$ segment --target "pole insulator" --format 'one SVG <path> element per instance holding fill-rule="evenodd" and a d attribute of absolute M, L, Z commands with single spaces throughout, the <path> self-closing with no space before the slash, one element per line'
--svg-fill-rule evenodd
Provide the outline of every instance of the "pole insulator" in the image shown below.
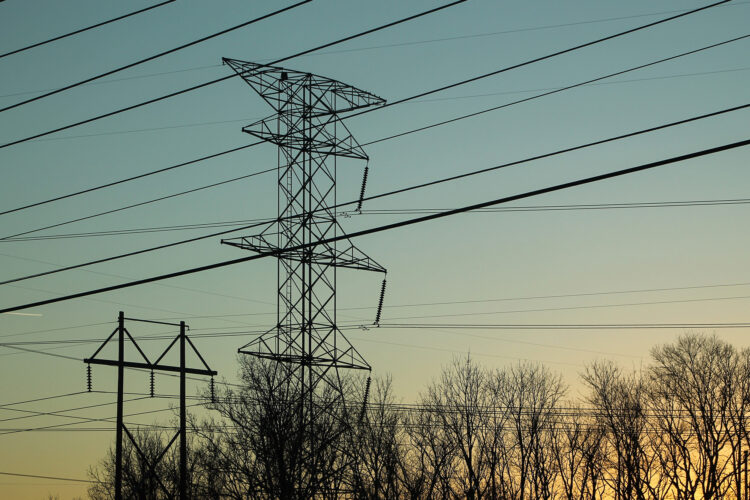
<path fill-rule="evenodd" d="M 360 425 L 363 421 L 366 413 L 366 407 L 368 402 L 371 383 L 371 377 L 368 376 L 366 383 L 363 400 L 361 410 L 359 417 L 359 421 Z"/>
<path fill-rule="evenodd" d="M 215 403 L 216 402 L 215 393 L 215 383 L 214 378 L 215 377 L 211 376 L 210 381 L 210 393 L 211 403 Z"/>
<path fill-rule="evenodd" d="M 155 375 L 153 370 L 151 370 L 150 373 L 150 397 L 154 398 L 155 390 Z"/>
<path fill-rule="evenodd" d="M 369 169 L 369 165 L 366 165 L 364 171 L 362 183 L 361 190 L 356 211 L 361 212 L 364 197 L 365 193 L 368 176 Z"/>
<path fill-rule="evenodd" d="M 87 388 L 88 392 L 92 392 L 92 369 L 90 364 L 87 364 Z"/>
<path fill-rule="evenodd" d="M 380 295 L 374 325 L 379 326 L 383 305 L 386 288 L 386 279 L 384 279 L 382 283 Z"/>

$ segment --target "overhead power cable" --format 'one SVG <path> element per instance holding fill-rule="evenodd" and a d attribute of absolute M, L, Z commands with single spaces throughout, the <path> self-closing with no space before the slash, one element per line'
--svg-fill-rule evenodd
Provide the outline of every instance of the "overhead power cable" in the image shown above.
<path fill-rule="evenodd" d="M 78 139 L 151 132 L 220 125 L 225 125 L 231 123 L 248 123 L 256 121 L 261 118 L 236 119 L 201 121 L 149 127 L 123 129 L 46 138 L 39 141 L 65 141 L 73 139 Z M 587 84 L 587 86 L 624 85 L 632 83 L 684 78 L 742 72 L 750 70 L 750 67 L 739 67 L 726 69 L 684 73 L 671 73 L 658 76 L 626 79 L 621 79 L 609 82 L 604 81 Z M 431 103 L 493 97 L 491 96 L 522 94 L 526 93 L 556 90 L 561 87 L 544 87 L 546 88 L 521 89 L 475 94 L 460 95 L 447 97 L 439 97 L 417 100 L 410 104 Z"/>
<path fill-rule="evenodd" d="M 96 481 L 90 480 L 72 478 L 68 478 L 53 476 L 40 475 L 5 472 L 0 472 L 0 475 L 31 478 L 52 480 L 63 481 L 75 482 L 90 483 L 96 483 Z M 175 0 L 168 0 L 173 1 Z"/>
<path fill-rule="evenodd" d="M 416 94 L 411 96 L 387 103 L 377 108 L 366 109 L 351 115 L 349 117 L 358 116 L 370 112 L 375 109 L 381 109 L 417 99 L 493 76 L 572 52 L 601 43 L 629 34 L 665 23 L 709 9 L 726 3 L 733 0 L 723 0 L 721 1 L 666 18 L 594 40 L 542 56 L 470 78 L 466 79 L 434 89 Z"/>
<path fill-rule="evenodd" d="M 624 74 L 704 51 L 742 40 L 750 38 L 750 34 L 746 34 L 741 36 L 668 57 L 632 67 L 605 75 L 555 89 L 523 99 L 484 109 L 435 123 L 368 142 L 362 144 L 363 147 L 434 128 L 466 119 L 519 104 L 531 101 L 562 92 L 587 85 Z"/>
<path fill-rule="evenodd" d="M 675 59 L 737 41 L 750 35 L 735 38 L 722 42 L 703 47 L 649 63 L 624 70 L 591 80 L 562 88 L 553 89 L 548 92 L 529 98 L 486 109 L 473 113 L 394 135 L 369 142 L 364 145 L 374 144 L 450 123 L 514 105 L 577 87 L 596 81 L 601 80 L 661 63 L 666 61 Z M 144 173 L 139 175 L 89 188 L 65 195 L 55 197 L 42 201 L 3 211 L 0 211 L 0 216 L 87 193 L 106 188 L 174 169 L 189 165 L 249 148 L 264 143 L 259 141 L 251 144 L 216 153 L 168 167 Z M 344 120 L 358 115 L 350 115 L 342 118 Z M 399 102 L 406 102 L 412 98 L 406 98 Z"/>
<path fill-rule="evenodd" d="M 494 171 L 505 168 L 552 157 L 566 153 L 655 131 L 748 108 L 750 103 L 733 107 L 649 128 L 551 152 L 482 169 L 472 171 L 418 184 L 375 195 L 368 195 L 361 200 L 368 201 L 457 180 Z M 1 285 L 49 275 L 147 253 L 219 236 L 264 225 L 270 222 L 264 221 L 191 238 L 112 256 L 50 270 L 0 282 Z M 326 210 L 334 210 L 359 203 L 359 200 L 336 204 L 332 207 L 327 207 Z"/>
<path fill-rule="evenodd" d="M 0 149 L 32 140 L 41 137 L 89 123 L 108 117 L 155 103 L 237 77 L 240 73 L 235 73 L 187 88 L 144 101 L 70 124 L 0 145 Z M 305 50 L 296 53 L 271 62 L 272 65 L 307 54 L 379 31 L 431 14 L 467 1 L 468 0 L 455 0 L 455 1 L 388 23 Z M 721 4 L 732 0 L 724 0 Z"/>
<path fill-rule="evenodd" d="M 689 51 L 593 79 L 561 88 L 557 88 L 547 92 L 528 98 L 485 109 L 472 113 L 432 124 L 365 143 L 364 146 L 374 144 L 444 125 L 529 101 L 605 79 L 692 54 L 750 37 L 750 34 Z M 86 189 L 8 210 L 0 211 L 0 216 L 91 192 L 178 168 L 253 147 L 264 142 L 258 141 L 247 145 L 208 155 L 203 157 L 153 171 Z M 170 197 L 178 196 L 192 192 L 192 190 L 188 190 Z M 33 232 L 51 228 L 48 226 L 31 231 Z M 76 219 L 65 223 L 77 222 L 82 219 Z M 103 212 L 99 215 L 107 214 L 112 212 Z M 9 236 L 2 239 L 9 239 L 14 237 Z M 158 201 L 165 198 L 160 198 L 153 201 Z M 342 118 L 347 119 L 354 115 Z"/>
<path fill-rule="evenodd" d="M 727 329 L 750 328 L 750 323 L 645 323 L 635 324 L 629 323 L 613 324 L 494 324 L 450 323 L 389 323 L 381 324 L 381 328 L 395 328 L 414 329 L 425 328 L 429 329 L 436 328 L 477 329 L 500 329 L 504 330 L 511 329 L 538 330 L 571 330 L 580 329 L 590 330 L 613 329 L 677 329 L 716 328 Z"/>
<path fill-rule="evenodd" d="M 150 10 L 166 5 L 175 1 L 176 0 L 167 0 L 160 3 L 138 10 L 80 29 L 25 46 L 2 54 L 0 54 L 0 58 L 2 58 L 28 50 L 69 37 L 109 24 L 125 19 Z"/>
<path fill-rule="evenodd" d="M 390 140 L 473 117 L 561 92 L 665 62 L 749 38 L 749 34 L 699 48 L 619 71 L 526 98 L 435 123 L 368 142 L 364 143 L 363 146 L 370 145 Z M 101 212 L 91 215 L 41 227 L 1 238 L 0 240 L 10 239 L 61 226 L 164 200 L 248 178 L 261 173 L 270 172 L 275 169 L 267 169 L 267 170 L 192 189 L 115 209 Z M 199 159 L 172 166 L 128 179 L 81 191 L 68 195 L 29 205 L 0 213 L 1 215 L 89 192 L 168 170 L 195 163 L 202 160 Z M 249 145 L 204 157 L 206 159 L 248 148 L 263 143 L 259 141 Z"/>
<path fill-rule="evenodd" d="M 0 211 L 0 215 L 8 214 L 73 197 L 121 184 L 151 176 L 160 173 L 172 170 L 214 158 L 249 148 L 262 143 L 262 140 L 254 143 L 207 155 L 202 157 L 144 173 L 115 181 L 110 182 L 64 195 L 57 196 L 52 198 L 11 209 Z"/>
<path fill-rule="evenodd" d="M 77 391 L 79 392 L 66 393 L 57 395 L 38 398 L 28 400 L 24 400 L 10 403 L 4 403 L 0 404 L 0 409 L 18 405 L 31 403 L 56 399 L 74 396 L 88 393 L 85 391 Z"/>
<path fill-rule="evenodd" d="M 117 290 L 220 268 L 300 250 L 315 246 L 327 244 L 346 239 L 351 239 L 444 218 L 479 209 L 576 187 L 681 162 L 743 147 L 750 145 L 750 138 L 723 145 L 611 172 L 588 177 L 526 192 L 469 205 L 435 214 L 431 214 L 366 229 L 280 250 L 260 253 L 241 258 L 233 259 L 132 281 L 53 298 L 0 309 L 0 313 L 12 312 Z"/>
<path fill-rule="evenodd" d="M 497 36 L 517 33 L 552 29 L 623 20 L 685 12 L 690 9 L 678 9 L 672 10 L 613 17 L 592 19 L 555 24 L 524 27 L 492 32 L 474 33 L 456 36 L 407 41 L 388 44 L 319 52 L 311 56 L 330 55 L 365 51 L 427 44 L 431 43 Z M 102 82 L 91 82 L 95 84 L 105 84 L 138 79 L 153 78 L 153 77 L 222 67 L 221 63 L 211 65 L 193 66 L 175 70 L 158 72 L 119 78 L 108 79 Z M 0 95 L 1 98 L 43 93 L 54 89 L 49 89 L 30 90 Z M 750 3 L 745 0 L 734 0 L 729 6 L 736 6 Z M 258 62 L 269 61 L 274 58 L 263 58 Z"/>
<path fill-rule="evenodd" d="M 314 0 L 303 0 L 294 4 L 242 23 L 227 29 L 212 34 L 176 47 L 139 60 L 74 83 L 19 102 L 2 108 L 0 108 L 0 112 L 3 112 L 66 91 L 122 71 L 176 52 L 230 32 L 275 16 L 305 4 L 309 3 Z"/>
<path fill-rule="evenodd" d="M 49 229 L 106 215 L 142 206 L 188 194 L 242 180 L 250 178 L 259 175 L 275 171 L 278 168 L 274 167 L 264 170 L 255 172 L 241 176 L 201 186 L 176 193 L 117 208 L 108 210 L 66 221 L 26 231 L 1 238 L 0 240 L 8 239 L 26 235 L 44 230 Z"/>
<path fill-rule="evenodd" d="M 691 200 L 677 201 L 587 204 L 545 205 L 492 208 L 472 211 L 471 214 L 559 211 L 574 211 L 651 208 L 676 208 L 714 206 L 743 205 L 750 204 L 750 198 L 733 199 Z M 129 228 L 77 233 L 63 233 L 41 236 L 30 236 L 15 238 L 2 238 L 0 242 L 21 242 L 125 235 L 181 231 L 225 227 L 237 227 L 260 222 L 265 223 L 271 223 L 276 219 L 249 219 L 241 220 L 223 221 L 165 226 Z M 413 207 L 397 209 L 366 209 L 350 212 L 346 211 L 340 212 L 340 216 L 369 215 L 398 215 L 435 213 L 449 209 L 445 207 L 439 208 L 421 208 Z"/>

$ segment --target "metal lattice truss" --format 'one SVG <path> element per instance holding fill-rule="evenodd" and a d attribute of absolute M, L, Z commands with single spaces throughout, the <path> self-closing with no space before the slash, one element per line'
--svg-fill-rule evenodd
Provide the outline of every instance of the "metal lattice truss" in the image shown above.
<path fill-rule="evenodd" d="M 225 58 L 225 62 L 274 109 L 275 114 L 242 129 L 247 133 L 277 145 L 280 151 L 278 170 L 278 221 L 258 235 L 226 240 L 222 243 L 261 253 L 275 252 L 278 258 L 277 278 L 277 326 L 241 348 L 240 352 L 307 368 L 296 377 L 309 377 L 306 384 L 309 391 L 333 369 L 345 368 L 370 370 L 370 366 L 339 330 L 336 321 L 336 269 L 340 267 L 386 273 L 385 269 L 345 239 L 340 250 L 335 243 L 319 243 L 344 233 L 337 221 L 334 206 L 336 202 L 336 157 L 369 159 L 340 118 L 339 114 L 383 104 L 384 99 L 334 80 L 306 73 Z"/>

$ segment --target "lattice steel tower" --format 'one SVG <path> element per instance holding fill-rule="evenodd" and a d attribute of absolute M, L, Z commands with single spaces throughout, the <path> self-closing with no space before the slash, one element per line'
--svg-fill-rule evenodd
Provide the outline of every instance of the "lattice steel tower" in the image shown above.
<path fill-rule="evenodd" d="M 243 131 L 278 146 L 278 220 L 256 236 L 225 240 L 221 242 L 255 252 L 278 252 L 277 281 L 277 323 L 274 328 L 240 348 L 239 352 L 280 362 L 299 383 L 303 393 L 311 397 L 323 380 L 340 390 L 339 369 L 370 370 L 370 366 L 339 330 L 336 315 L 336 271 L 338 267 L 386 273 L 385 269 L 360 251 L 347 239 L 331 243 L 315 244 L 321 240 L 345 234 L 337 221 L 336 204 L 336 157 L 368 160 L 367 156 L 341 120 L 341 114 L 385 103 L 384 99 L 329 78 L 282 68 L 224 58 L 224 62 L 246 81 L 277 113 L 246 127 Z M 287 250 L 303 245 L 311 245 L 299 250 Z"/>

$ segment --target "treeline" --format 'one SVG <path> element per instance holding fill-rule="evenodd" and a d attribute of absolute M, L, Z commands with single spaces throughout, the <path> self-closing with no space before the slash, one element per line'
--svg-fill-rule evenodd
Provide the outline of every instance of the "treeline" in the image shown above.
<path fill-rule="evenodd" d="M 490 371 L 469 358 L 455 359 L 425 390 L 416 404 L 398 404 L 388 379 L 373 380 L 365 405 L 365 382 L 357 378 L 344 379 L 345 405 L 338 392 L 324 381 L 317 389 L 313 406 L 302 402 L 298 388 L 277 365 L 248 357 L 240 358 L 242 386 L 221 390 L 214 402 L 206 401 L 213 418 L 191 421 L 190 483 L 191 498 L 212 499 L 495 499 L 635 500 L 747 499 L 747 453 L 750 448 L 750 349 L 737 349 L 714 336 L 687 333 L 674 343 L 653 348 L 649 363 L 638 371 L 626 370 L 607 360 L 588 365 L 582 374 L 583 396 L 574 400 L 561 377 L 542 365 L 524 362 Z M 132 445 L 126 446 L 124 472 L 125 498 L 158 499 L 177 495 L 177 449 L 171 449 L 157 465 L 158 480 Z M 111 454 L 90 472 L 96 483 L 88 492 L 94 500 L 113 498 L 113 458 Z M 141 429 L 134 436 L 149 462 L 158 457 L 171 435 L 151 429 Z"/>

